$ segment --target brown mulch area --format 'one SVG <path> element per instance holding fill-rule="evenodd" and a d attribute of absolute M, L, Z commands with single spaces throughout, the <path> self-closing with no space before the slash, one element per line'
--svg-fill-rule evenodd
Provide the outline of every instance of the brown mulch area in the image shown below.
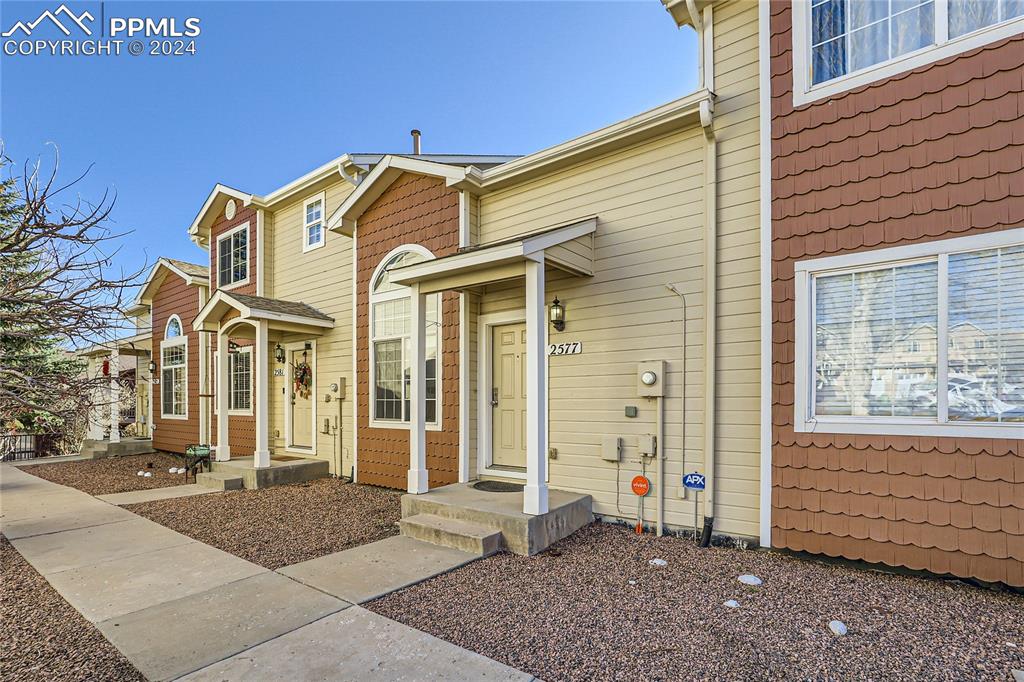
<path fill-rule="evenodd" d="M 168 454 L 156 453 L 150 454 L 34 465 L 21 467 L 23 471 L 58 484 L 68 486 L 93 495 L 101 495 L 174 486 L 185 484 L 185 474 L 168 474 L 168 468 L 184 466 L 183 460 Z M 141 470 L 152 472 L 154 476 L 147 478 L 136 474 Z"/>
<path fill-rule="evenodd" d="M 4 537 L 0 537 L 0 677 L 4 681 L 20 680 L 146 680 L 106 639 L 100 632 L 60 596 L 39 573 L 34 570 Z"/>
<path fill-rule="evenodd" d="M 195 539 L 272 570 L 398 534 L 397 522 L 400 518 L 400 492 L 371 486 L 345 483 L 337 479 L 321 479 L 307 483 L 148 502 L 126 506 L 131 511 Z"/>
<path fill-rule="evenodd" d="M 1024 669 L 1024 596 L 954 582 L 869 571 L 775 553 L 723 548 L 700 549 L 686 539 L 635 535 L 622 527 L 596 523 L 534 558 L 499 554 L 377 600 L 368 609 L 548 680 L 713 679 L 901 679 L 1010 679 L 1011 669 Z M 738 583 L 738 575 L 750 573 L 764 580 L 759 588 Z M 850 628 L 846 636 L 832 635 L 827 626 L 835 618 Z M 654 557 L 668 561 L 664 568 L 648 564 Z M 739 601 L 739 609 L 722 606 L 730 598 Z"/>

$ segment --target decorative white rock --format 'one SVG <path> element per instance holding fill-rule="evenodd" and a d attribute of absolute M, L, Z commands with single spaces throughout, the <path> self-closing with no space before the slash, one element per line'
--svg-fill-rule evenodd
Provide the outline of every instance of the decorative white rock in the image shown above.
<path fill-rule="evenodd" d="M 141 476 L 140 477 L 145 475 L 145 472 L 141 470 L 137 472 L 137 476 Z"/>
<path fill-rule="evenodd" d="M 742 583 L 746 585 L 753 586 L 758 586 L 762 584 L 762 580 L 756 576 L 748 574 L 739 576 L 738 580 Z"/>
<path fill-rule="evenodd" d="M 656 566 L 667 566 L 667 561 L 659 558 L 656 558 L 649 561 L 650 564 Z"/>
<path fill-rule="evenodd" d="M 145 472 L 143 475 L 146 477 L 152 477 L 152 472 Z"/>
<path fill-rule="evenodd" d="M 839 636 L 847 635 L 848 630 L 847 626 L 843 622 L 836 620 L 832 620 L 829 624 L 829 628 L 832 633 Z"/>
<path fill-rule="evenodd" d="M 168 469 L 168 473 L 173 474 L 179 473 L 178 472 L 176 466 Z"/>
<path fill-rule="evenodd" d="M 724 606 L 728 608 L 737 608 L 739 607 L 739 603 L 735 600 L 730 599 L 723 603 L 723 607 Z"/>

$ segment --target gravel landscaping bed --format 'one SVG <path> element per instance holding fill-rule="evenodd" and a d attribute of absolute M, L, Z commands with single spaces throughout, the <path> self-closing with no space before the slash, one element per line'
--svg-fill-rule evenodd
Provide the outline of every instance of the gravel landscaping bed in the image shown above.
<path fill-rule="evenodd" d="M 23 471 L 58 484 L 68 486 L 93 495 L 101 495 L 174 486 L 185 484 L 185 474 L 169 474 L 168 468 L 184 466 L 183 460 L 168 454 L 148 454 L 27 466 L 21 467 Z M 152 472 L 152 477 L 137 476 L 139 470 Z"/>
<path fill-rule="evenodd" d="M 146 680 L 105 638 L 102 634 L 71 606 L 26 562 L 5 537 L 0 536 L 0 630 L 0 679 L 7 681 L 48 680 Z"/>
<path fill-rule="evenodd" d="M 320 479 L 308 483 L 278 486 L 256 490 L 243 490 L 149 502 L 125 506 L 131 511 L 195 539 L 267 568 L 276 569 L 398 534 L 397 522 L 400 518 L 400 492 L 371 486 L 344 483 L 337 479 Z"/>
<path fill-rule="evenodd" d="M 685 539 L 636 535 L 624 528 L 600 523 L 589 526 L 535 558 L 500 554 L 379 599 L 368 606 L 371 610 L 547 680 L 749 679 L 886 679 L 1011 680 L 1011 669 L 1024 669 L 1024 596 L 988 590 L 961 583 L 867 571 L 774 553 L 722 548 L 701 549 Z M 737 581 L 741 574 L 755 574 L 764 584 L 753 588 Z M 846 636 L 833 635 L 828 626 L 834 618 L 849 627 Z M 666 566 L 650 565 L 654 558 L 666 560 Z M 737 609 L 722 605 L 734 598 Z"/>

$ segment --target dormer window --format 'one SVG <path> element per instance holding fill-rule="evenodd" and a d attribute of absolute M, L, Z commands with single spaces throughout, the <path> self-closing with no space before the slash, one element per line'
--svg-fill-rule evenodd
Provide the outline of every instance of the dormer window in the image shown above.
<path fill-rule="evenodd" d="M 303 251 L 309 251 L 325 246 L 326 233 L 323 219 L 325 211 L 325 193 L 321 193 L 306 200 L 303 205 Z"/>

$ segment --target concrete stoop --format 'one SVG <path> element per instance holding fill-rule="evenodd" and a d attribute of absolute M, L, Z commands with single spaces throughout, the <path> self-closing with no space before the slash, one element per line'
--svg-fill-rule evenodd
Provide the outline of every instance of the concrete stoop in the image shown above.
<path fill-rule="evenodd" d="M 196 483 L 201 486 L 216 490 L 239 490 L 243 488 L 243 481 L 242 477 L 231 474 L 219 472 L 204 472 L 196 475 Z"/>
<path fill-rule="evenodd" d="M 549 511 L 545 514 L 534 516 L 523 513 L 523 493 L 496 493 L 477 490 L 470 484 L 454 484 L 435 489 L 421 495 L 407 494 L 402 497 L 402 519 L 400 526 L 402 535 L 484 556 L 503 549 L 522 555 L 534 555 L 593 521 L 592 496 L 553 489 L 549 490 Z"/>
<path fill-rule="evenodd" d="M 330 474 L 330 463 L 325 460 L 303 459 L 277 459 L 271 458 L 269 467 L 255 468 L 252 457 L 244 457 L 222 462 L 213 461 L 210 466 L 212 473 L 240 479 L 245 489 L 257 489 L 278 485 L 300 483 L 326 477 Z"/>
<path fill-rule="evenodd" d="M 504 544 L 500 530 L 482 524 L 428 514 L 417 514 L 400 520 L 400 526 L 402 535 L 415 539 L 455 549 L 479 556 L 488 556 L 501 550 Z"/>
<path fill-rule="evenodd" d="M 97 459 L 155 453 L 151 439 L 131 438 L 124 439 L 117 443 L 111 443 L 105 440 L 84 439 L 79 454 L 90 459 Z"/>

